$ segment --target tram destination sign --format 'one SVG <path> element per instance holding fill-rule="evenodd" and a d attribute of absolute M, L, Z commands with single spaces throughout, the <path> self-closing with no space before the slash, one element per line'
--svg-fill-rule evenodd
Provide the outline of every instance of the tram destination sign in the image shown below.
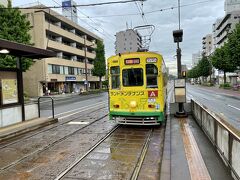
<path fill-rule="evenodd" d="M 130 59 L 125 59 L 125 65 L 139 64 L 140 64 L 140 59 L 138 58 L 132 58 Z"/>

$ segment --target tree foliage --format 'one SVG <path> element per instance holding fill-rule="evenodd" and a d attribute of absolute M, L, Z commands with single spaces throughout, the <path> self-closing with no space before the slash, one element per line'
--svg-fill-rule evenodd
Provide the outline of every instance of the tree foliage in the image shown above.
<path fill-rule="evenodd" d="M 199 62 L 198 65 L 199 76 L 208 77 L 210 74 L 211 76 L 212 70 L 212 66 L 210 62 L 209 61 L 208 56 L 207 58 L 204 54 L 202 58 Z"/>
<path fill-rule="evenodd" d="M 0 38 L 16 42 L 25 44 L 30 45 L 31 35 L 30 37 L 29 31 L 31 28 L 30 23 L 27 19 L 26 15 L 22 15 L 20 10 L 15 8 L 12 8 L 11 3 L 12 2 L 8 1 L 8 8 L 2 8 L 5 6 L 0 5 L 1 9 L 0 14 Z M 0 55 L 0 67 L 16 67 L 16 58 L 12 56 L 8 55 Z M 23 68 L 24 72 L 26 70 L 32 65 L 33 61 L 30 59 L 23 58 Z"/>
<path fill-rule="evenodd" d="M 232 57 L 229 60 L 231 64 L 232 64 L 238 69 L 240 69 L 240 24 L 237 24 L 236 27 L 229 36 L 228 43 L 228 48 L 229 46 L 228 53 L 229 57 Z"/>
<path fill-rule="evenodd" d="M 226 72 L 234 72 L 232 71 L 236 70 L 236 65 L 232 63 L 231 64 L 232 58 L 229 54 L 229 48 L 230 48 L 228 43 L 225 43 L 221 48 L 217 48 L 214 52 L 210 58 L 212 63 L 215 68 L 224 72 L 224 83 L 226 83 Z"/>
<path fill-rule="evenodd" d="M 98 40 L 97 41 L 97 48 L 95 49 L 96 55 L 94 62 L 93 74 L 94 76 L 98 76 L 100 81 L 100 90 L 102 87 L 102 80 L 101 80 L 104 75 L 106 74 L 106 70 L 105 55 L 104 45 L 102 41 Z"/>
<path fill-rule="evenodd" d="M 188 71 L 187 76 L 189 78 L 195 78 L 202 77 L 200 76 L 206 77 L 210 75 L 211 75 L 212 71 L 210 70 L 212 70 L 212 66 L 210 62 L 209 61 L 208 57 L 206 57 L 203 53 L 202 58 L 197 65 L 198 66 L 193 67 L 192 69 Z"/>

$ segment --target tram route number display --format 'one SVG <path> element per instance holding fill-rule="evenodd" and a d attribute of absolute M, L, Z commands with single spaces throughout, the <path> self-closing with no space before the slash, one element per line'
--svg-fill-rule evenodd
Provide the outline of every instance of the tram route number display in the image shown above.
<path fill-rule="evenodd" d="M 156 90 L 152 91 L 148 91 L 148 97 L 158 97 L 158 91 Z"/>

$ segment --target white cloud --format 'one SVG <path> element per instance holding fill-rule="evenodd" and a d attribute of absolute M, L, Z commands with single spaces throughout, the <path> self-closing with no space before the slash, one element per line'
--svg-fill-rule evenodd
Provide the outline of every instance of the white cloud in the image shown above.
<path fill-rule="evenodd" d="M 217 18 L 224 16 L 224 0 L 213 0 L 211 1 L 191 6 L 181 7 L 181 27 L 184 30 L 183 41 L 180 45 L 182 52 L 182 62 L 189 66 L 191 63 L 192 54 L 200 50 L 201 50 L 202 44 L 201 46 L 202 37 L 212 32 L 212 25 Z M 176 61 L 173 57 L 176 53 L 176 44 L 173 43 L 172 31 L 178 28 L 178 16 L 177 9 L 173 9 L 155 13 L 147 14 L 145 16 L 149 24 L 155 25 L 156 29 L 152 37 L 152 42 L 150 46 L 150 50 L 159 51 L 164 57 L 166 64 L 168 64 L 170 68 L 170 72 L 176 71 Z M 79 24 L 94 32 L 104 39 L 106 54 L 106 58 L 115 53 L 114 46 L 114 41 L 116 32 L 126 29 L 126 23 L 133 26 L 143 25 L 144 23 L 140 15 L 136 15 L 132 16 L 94 18 L 91 20 L 86 18 L 79 20 Z M 108 15 L 113 15 L 135 13 L 139 13 L 139 12 L 135 3 L 130 3 L 126 4 L 122 4 L 90 7 L 80 7 L 78 12 L 80 17 L 84 17 L 83 13 L 91 17 L 96 17 Z M 165 0 L 148 0 L 144 2 L 143 10 L 146 12 L 177 6 L 177 0 L 173 1 Z M 61 4 L 61 0 L 40 0 L 39 2 L 48 6 L 58 5 L 54 2 Z M 109 0 L 74 0 L 78 4 L 84 4 L 98 2 L 106 2 Z M 196 3 L 203 0 L 194 1 L 190 0 L 181 0 L 181 5 Z M 17 0 L 13 0 L 13 5 L 17 6 L 22 5 L 24 1 Z M 84 23 L 86 22 L 97 29 L 104 34 L 104 35 L 94 30 Z M 35 2 L 34 0 L 25 0 L 24 4 Z"/>

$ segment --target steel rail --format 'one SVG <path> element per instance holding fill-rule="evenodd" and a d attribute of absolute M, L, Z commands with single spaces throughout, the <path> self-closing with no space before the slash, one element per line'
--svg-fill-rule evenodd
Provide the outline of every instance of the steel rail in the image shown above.
<path fill-rule="evenodd" d="M 66 124 L 80 117 L 75 117 L 61 123 L 57 124 L 52 127 L 39 131 L 38 132 L 25 137 L 22 139 L 9 143 L 8 143 L 5 145 L 1 146 L 1 140 L 0 143 L 0 149 L 2 149 L 14 144 L 19 143 L 17 142 L 22 142 L 22 140 L 25 140 L 32 137 L 44 132 L 49 131 L 47 130 L 51 130 L 58 127 L 59 126 L 65 125 Z M 99 105 L 95 106 L 91 108 L 82 108 L 80 112 L 79 113 L 86 111 L 90 109 L 92 109 L 98 107 L 98 106 Z M 95 110 L 91 111 L 92 112 L 98 111 L 100 109 Z M 59 119 L 64 119 L 61 117 L 59 117 Z M 100 104 L 99 106 L 104 105 L 102 104 L 98 103 Z M 101 109 L 105 108 L 103 107 L 104 108 L 99 108 Z"/>
<path fill-rule="evenodd" d="M 46 150 L 63 141 L 80 131 L 93 124 L 96 122 L 100 121 L 102 119 L 108 115 L 104 115 L 106 116 L 100 117 L 100 118 L 77 130 L 61 138 L 46 146 L 41 149 L 34 151 L 31 153 L 7 165 L 1 168 L 0 167 L 0 172 L 1 172 L 10 168 L 28 158 L 32 156 L 40 153 Z"/>
<path fill-rule="evenodd" d="M 110 132 L 99 141 L 87 152 L 82 156 L 79 158 L 74 162 L 66 169 L 55 178 L 54 180 L 59 180 L 61 179 L 70 171 L 81 161 L 88 155 L 97 147 L 106 139 L 121 125 L 116 125 Z"/>
<path fill-rule="evenodd" d="M 150 142 L 153 131 L 153 127 L 151 130 L 151 131 L 148 136 L 143 148 L 140 156 L 138 160 L 138 162 L 135 167 L 133 174 L 132 172 L 131 180 L 137 180 L 138 176 L 144 160 L 147 153 L 147 152 Z"/>

